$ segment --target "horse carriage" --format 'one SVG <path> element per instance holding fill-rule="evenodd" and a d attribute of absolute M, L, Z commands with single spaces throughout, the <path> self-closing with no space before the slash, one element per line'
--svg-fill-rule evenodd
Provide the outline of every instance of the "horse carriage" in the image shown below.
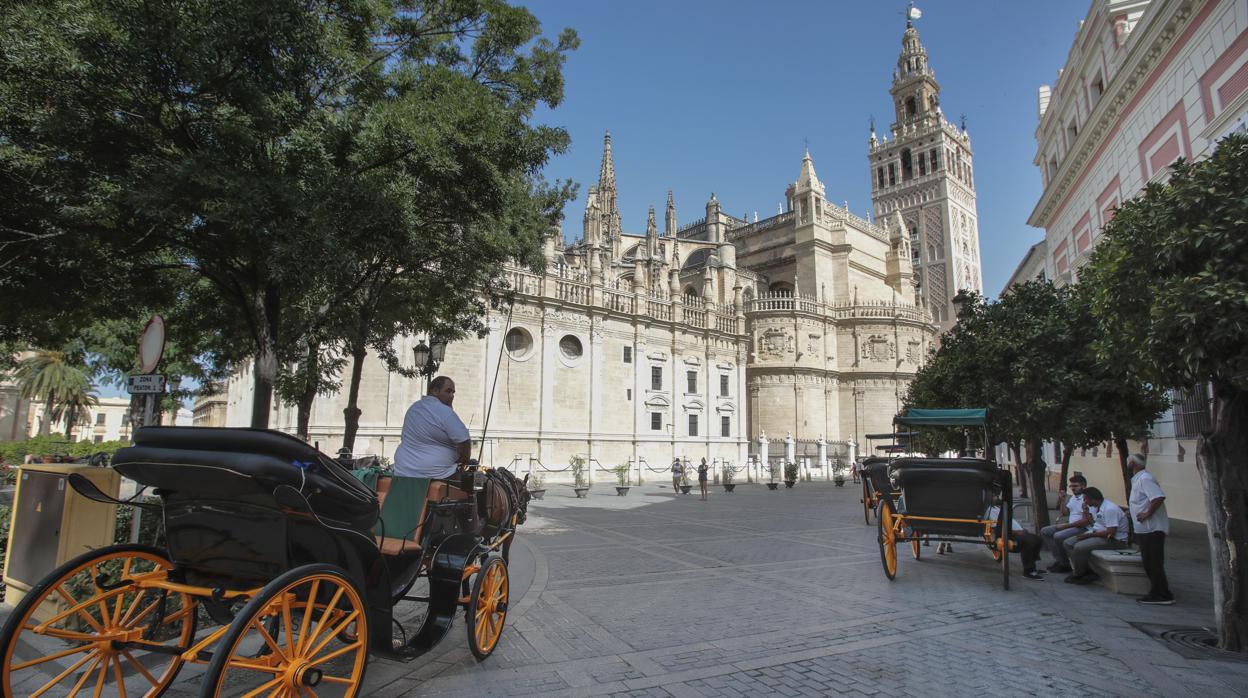
<path fill-rule="evenodd" d="M 375 492 L 356 478 L 346 466 L 287 434 L 258 429 L 153 427 L 137 430 L 134 447 L 119 450 L 112 466 L 126 477 L 155 490 L 159 504 L 139 503 L 162 516 L 165 546 L 117 545 L 88 552 L 56 569 L 30 590 L 10 615 L 0 636 L 0 688 L 5 696 L 159 696 L 187 663 L 205 665 L 201 696 L 359 696 L 369 654 L 407 661 L 427 652 L 448 634 L 457 610 L 464 608 L 469 646 L 478 660 L 489 656 L 497 646 L 509 611 L 508 553 L 517 525 L 524 521 L 528 497 L 524 484 L 506 471 L 469 466 L 459 482 L 394 477 L 378 479 Z M 423 621 L 409 639 L 394 608 L 406 600 L 426 604 Z M 70 476 L 74 490 L 97 501 L 118 503 L 82 477 Z"/>
<path fill-rule="evenodd" d="M 888 580 L 893 580 L 897 572 L 897 545 L 909 542 L 915 559 L 920 559 L 920 546 L 923 541 L 975 543 L 985 545 L 1001 564 L 1004 588 L 1009 589 L 1009 554 L 1014 547 L 1010 539 L 1012 516 L 1012 484 L 1009 470 L 1000 469 L 992 459 L 901 457 L 886 463 L 891 496 L 879 496 L 876 512 L 881 560 Z M 909 427 L 981 427 L 987 444 L 987 411 L 982 409 L 967 410 L 910 409 L 894 422 Z"/>
<path fill-rule="evenodd" d="M 888 465 L 892 459 L 908 450 L 909 433 L 880 433 L 864 435 L 872 455 L 864 457 L 860 471 L 863 491 L 862 497 L 864 520 L 867 525 L 871 524 L 870 515 L 875 511 L 882 496 L 887 492 L 895 497 L 897 493 L 892 490 L 888 476 Z M 874 445 L 873 441 L 886 440 L 886 444 Z M 884 455 L 873 455 L 877 450 Z"/>

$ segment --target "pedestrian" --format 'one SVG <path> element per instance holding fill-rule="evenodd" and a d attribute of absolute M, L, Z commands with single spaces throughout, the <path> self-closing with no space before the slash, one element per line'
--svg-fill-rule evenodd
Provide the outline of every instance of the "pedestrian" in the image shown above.
<path fill-rule="evenodd" d="M 1063 489 L 1059 498 L 1059 523 L 1043 527 L 1040 534 L 1043 541 L 1055 558 L 1055 562 L 1047 568 L 1050 573 L 1070 572 L 1072 568 L 1063 543 L 1066 539 L 1079 534 L 1088 528 L 1092 522 L 1092 516 L 1085 505 L 1084 492 L 1087 483 L 1085 477 L 1077 474 L 1069 478 L 1069 497 Z"/>
<path fill-rule="evenodd" d="M 709 467 L 705 458 L 702 458 L 697 470 L 698 476 L 698 481 L 701 494 L 701 499 L 705 502 L 708 498 L 708 477 Z"/>
<path fill-rule="evenodd" d="M 1090 568 L 1090 560 L 1093 551 L 1097 549 L 1120 549 L 1126 547 L 1129 533 L 1129 522 L 1126 513 L 1118 505 L 1106 499 L 1097 487 L 1089 487 L 1084 492 L 1085 501 L 1090 510 L 1095 509 L 1091 530 L 1082 532 L 1065 540 L 1063 544 L 1071 562 L 1073 573 L 1064 580 L 1068 583 L 1085 585 L 1095 581 L 1099 578 Z"/>
<path fill-rule="evenodd" d="M 1149 605 L 1172 605 L 1176 602 L 1169 587 L 1164 568 L 1164 545 L 1168 530 L 1168 517 L 1165 506 L 1165 495 L 1154 477 L 1146 470 L 1147 460 L 1145 455 L 1136 453 L 1128 457 L 1128 463 L 1132 470 L 1131 491 L 1129 506 L 1132 518 L 1136 521 L 1135 531 L 1144 569 L 1150 583 L 1149 594 L 1137 599 L 1138 603 Z"/>
<path fill-rule="evenodd" d="M 860 475 L 861 463 L 856 459 L 851 462 L 851 474 L 853 483 L 858 484 L 860 481 Z"/>
<path fill-rule="evenodd" d="M 675 494 L 680 495 L 680 486 L 683 475 L 683 464 L 679 458 L 675 458 L 671 466 L 673 489 Z"/>

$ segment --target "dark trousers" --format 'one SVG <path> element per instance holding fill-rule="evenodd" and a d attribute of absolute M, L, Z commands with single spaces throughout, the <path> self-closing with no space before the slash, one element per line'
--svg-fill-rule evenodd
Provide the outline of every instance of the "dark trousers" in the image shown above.
<path fill-rule="evenodd" d="M 1150 582 L 1150 591 L 1149 596 L 1165 599 L 1173 598 L 1164 569 L 1164 548 L 1166 533 L 1162 532 L 1137 533 L 1136 537 L 1141 554 L 1142 562 L 1146 574 Z"/>
<path fill-rule="evenodd" d="M 1040 553 L 1043 546 L 1043 540 L 1037 535 L 1029 531 L 1014 530 L 1011 533 L 1022 561 L 1024 571 L 1030 571 L 1035 569 L 1036 564 L 1040 557 Z"/>

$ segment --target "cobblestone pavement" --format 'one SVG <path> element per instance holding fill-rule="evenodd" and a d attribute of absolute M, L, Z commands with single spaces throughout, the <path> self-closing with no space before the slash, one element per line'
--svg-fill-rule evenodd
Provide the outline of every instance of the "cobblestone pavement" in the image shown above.
<path fill-rule="evenodd" d="M 1175 530 L 1168 563 L 1179 605 L 1148 608 L 1101 588 L 1064 585 L 1059 574 L 1037 583 L 1013 575 L 1010 592 L 1002 589 L 1000 570 L 985 549 L 956 544 L 953 555 L 936 556 L 929 546 L 918 562 L 902 550 L 896 581 L 888 582 L 880 565 L 875 527 L 864 526 L 857 487 L 834 488 L 830 483 L 800 483 L 794 490 L 769 491 L 758 485 L 740 485 L 734 494 L 715 492 L 707 503 L 647 484 L 618 499 L 605 487 L 581 501 L 552 487 L 545 501 L 536 502 L 518 540 L 533 559 L 533 580 L 512 613 L 498 652 L 480 665 L 470 655 L 459 628 L 434 655 L 409 665 L 374 660 L 365 693 L 380 698 L 407 695 L 608 695 L 631 696 L 977 695 L 1210 696 L 1248 695 L 1248 662 L 1185 659 L 1129 623 L 1209 626 L 1213 621 L 1204 529 Z"/>
<path fill-rule="evenodd" d="M 889 583 L 880 565 L 875 526 L 864 526 L 858 487 L 835 488 L 829 483 L 800 483 L 793 491 L 741 484 L 732 495 L 717 490 L 706 503 L 647 483 L 620 499 L 603 486 L 582 501 L 556 487 L 531 506 L 529 523 L 520 530 L 512 561 L 513 606 L 498 650 L 482 664 L 468 650 L 462 620 L 436 651 L 409 664 L 372 658 L 363 695 L 378 698 L 413 695 L 700 696 L 943 695 L 1218 696 L 1248 695 L 1248 662 L 1186 659 L 1130 623 L 1207 626 L 1213 623 L 1207 547 L 1202 528 L 1177 526 L 1168 547 L 1168 568 L 1179 605 L 1147 608 L 1103 588 L 1063 584 L 1059 574 L 1037 583 L 1012 575 L 1010 592 L 1002 589 L 1000 568 L 983 547 L 955 544 L 954 554 L 939 556 L 928 546 L 919 561 L 900 548 L 897 579 Z M 196 669 L 188 668 L 167 696 L 197 696 Z"/>

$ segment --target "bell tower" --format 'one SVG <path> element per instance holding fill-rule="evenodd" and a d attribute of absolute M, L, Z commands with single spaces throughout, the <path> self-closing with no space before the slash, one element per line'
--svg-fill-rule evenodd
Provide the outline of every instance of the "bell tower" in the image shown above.
<path fill-rule="evenodd" d="M 963 122 L 959 128 L 944 117 L 940 101 L 940 87 L 914 23 L 921 13 L 911 5 L 907 12 L 907 21 L 890 90 L 895 116 L 889 135 L 879 140 L 872 125 L 869 137 L 869 161 L 875 219 L 895 221 L 897 212 L 908 236 L 917 300 L 931 312 L 932 317 L 944 330 L 954 325 L 953 299 L 960 289 L 982 291 L 976 199 L 973 176 L 971 141 Z"/>

